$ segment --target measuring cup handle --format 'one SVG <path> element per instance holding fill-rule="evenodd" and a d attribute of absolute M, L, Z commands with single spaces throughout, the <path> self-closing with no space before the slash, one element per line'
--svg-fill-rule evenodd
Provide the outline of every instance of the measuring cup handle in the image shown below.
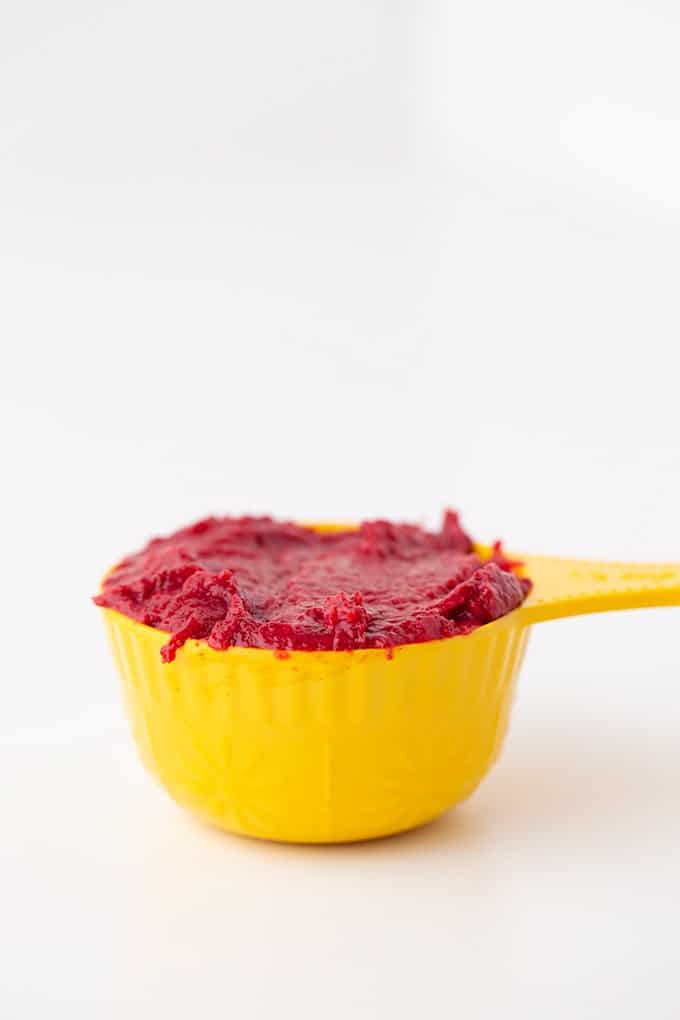
<path fill-rule="evenodd" d="M 554 558 L 518 554 L 516 558 L 524 564 L 522 572 L 535 583 L 532 591 L 520 610 L 527 623 L 603 611 L 672 605 L 680 605 L 680 564 L 659 564 L 603 562 Z"/>

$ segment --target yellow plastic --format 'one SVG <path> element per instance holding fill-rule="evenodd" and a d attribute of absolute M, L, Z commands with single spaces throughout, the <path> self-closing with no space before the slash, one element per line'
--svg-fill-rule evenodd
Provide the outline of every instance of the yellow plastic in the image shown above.
<path fill-rule="evenodd" d="M 675 605 L 680 605 L 680 564 L 621 563 L 563 559 L 519 554 L 516 558 L 524 562 L 524 573 L 533 579 L 534 588 L 528 599 L 517 612 L 526 624 L 595 612 Z"/>
<path fill-rule="evenodd" d="M 122 681 L 125 704 L 142 760 L 176 801 L 223 829 L 272 840 L 311 843 L 345 842 L 382 836 L 422 825 L 470 795 L 498 756 L 507 727 L 515 685 L 531 624 L 543 620 L 589 612 L 680 603 L 680 565 L 609 564 L 525 556 L 525 571 L 536 584 L 524 606 L 467 636 L 397 647 L 390 658 L 383 649 L 348 652 L 293 652 L 286 659 L 258 649 L 211 650 L 203 641 L 188 642 L 167 666 L 160 661 L 160 649 L 168 636 L 109 609 L 102 610 Z"/>

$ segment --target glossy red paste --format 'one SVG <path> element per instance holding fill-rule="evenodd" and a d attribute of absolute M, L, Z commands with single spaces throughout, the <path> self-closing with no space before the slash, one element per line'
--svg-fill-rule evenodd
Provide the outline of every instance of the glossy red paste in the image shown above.
<path fill-rule="evenodd" d="M 482 563 L 454 513 L 446 512 L 441 530 L 433 534 L 418 526 L 377 521 L 363 522 L 357 530 L 320 534 L 297 525 L 264 518 L 208 518 L 164 538 L 153 539 L 144 549 L 124 559 L 106 578 L 95 602 L 172 635 L 162 650 L 163 661 L 171 661 L 186 639 L 205 639 L 213 649 L 226 649 L 233 645 L 280 650 L 345 650 L 363 648 L 384 648 L 465 634 L 510 612 L 524 600 L 532 582 L 516 576 L 497 545 L 492 560 Z"/>

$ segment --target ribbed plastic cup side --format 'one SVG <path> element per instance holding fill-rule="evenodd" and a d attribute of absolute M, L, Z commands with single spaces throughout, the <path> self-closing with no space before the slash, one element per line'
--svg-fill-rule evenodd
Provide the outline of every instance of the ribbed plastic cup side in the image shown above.
<path fill-rule="evenodd" d="M 125 703 L 142 760 L 178 802 L 222 828 L 268 839 L 299 842 L 336 842 L 372 838 L 411 828 L 437 816 L 474 790 L 498 754 L 506 730 L 515 682 L 528 634 L 512 614 L 465 637 L 396 648 L 391 658 L 383 651 L 296 653 L 282 659 L 267 651 L 235 648 L 218 653 L 199 641 L 187 644 L 171 664 L 162 664 L 159 651 L 167 636 L 108 609 L 103 611 L 123 685 Z"/>

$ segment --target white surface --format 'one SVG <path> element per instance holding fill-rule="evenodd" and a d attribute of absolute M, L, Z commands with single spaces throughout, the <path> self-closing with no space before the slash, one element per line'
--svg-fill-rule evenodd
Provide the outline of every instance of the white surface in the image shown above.
<path fill-rule="evenodd" d="M 266 511 L 309 518 L 388 515 L 434 521 L 444 504 L 456 505 L 480 539 L 502 534 L 516 548 L 581 555 L 680 560 L 678 401 L 680 202 L 680 15 L 674 3 L 444 3 L 171 3 L 143 0 L 133 5 L 28 0 L 0 11 L 0 322 L 4 503 L 2 614 L 5 631 L 0 748 L 3 787 L 0 889 L 0 1018 L 218 1017 L 432 1017 L 673 1019 L 678 1017 L 680 777 L 678 612 L 667 610 L 548 624 L 534 633 L 506 754 L 472 802 L 420 833 L 377 844 L 329 851 L 274 847 L 222 837 L 187 820 L 144 775 L 131 749 L 98 621 L 87 599 L 104 567 L 146 537 L 209 511 Z"/>

